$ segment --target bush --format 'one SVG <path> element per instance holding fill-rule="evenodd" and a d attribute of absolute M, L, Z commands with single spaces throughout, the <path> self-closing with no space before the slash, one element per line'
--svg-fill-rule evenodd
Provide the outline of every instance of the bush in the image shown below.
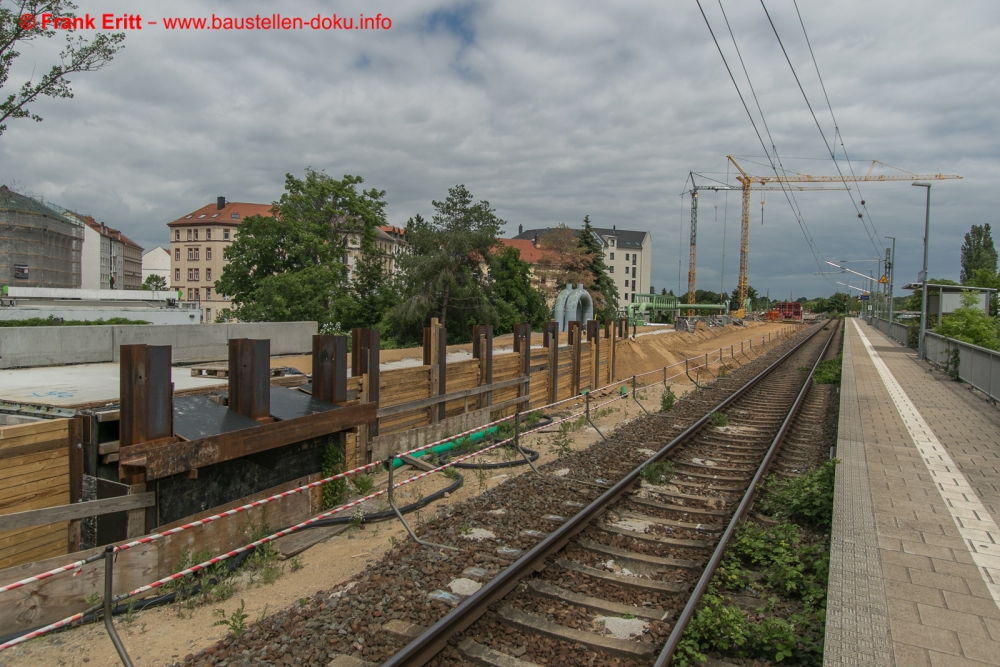
<path fill-rule="evenodd" d="M 763 497 L 756 503 L 759 510 L 775 519 L 792 521 L 798 524 L 828 531 L 832 524 L 834 492 L 835 467 L 839 461 L 834 459 L 825 463 L 819 468 L 800 477 L 786 480 L 778 480 L 772 476 L 765 484 Z"/>
<path fill-rule="evenodd" d="M 711 422 L 712 426 L 719 427 L 724 427 L 729 425 L 728 416 L 724 413 L 716 412 L 711 414 Z"/>
<path fill-rule="evenodd" d="M 111 325 L 147 325 L 151 323 L 143 320 L 132 320 L 125 318 L 116 317 L 105 320 L 100 318 L 96 320 L 67 320 L 50 316 L 47 318 L 32 318 L 17 320 L 0 320 L 0 327 L 24 327 L 47 326 L 88 326 Z"/>
<path fill-rule="evenodd" d="M 813 381 L 817 384 L 840 384 L 842 371 L 842 357 L 839 356 L 819 363 L 813 376 Z"/>
<path fill-rule="evenodd" d="M 676 396 L 670 387 L 668 386 L 661 396 L 661 410 L 665 412 L 672 410 L 676 401 Z"/>
<path fill-rule="evenodd" d="M 653 485 L 660 485 L 668 483 L 673 479 L 676 473 L 674 468 L 671 462 L 666 461 L 664 462 L 654 462 L 649 464 L 642 469 L 641 475 L 645 481 Z"/>

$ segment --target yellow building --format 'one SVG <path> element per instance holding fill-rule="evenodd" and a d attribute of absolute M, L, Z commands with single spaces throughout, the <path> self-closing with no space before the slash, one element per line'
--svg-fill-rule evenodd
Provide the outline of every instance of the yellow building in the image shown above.
<path fill-rule="evenodd" d="M 216 291 L 215 282 L 220 278 L 225 264 L 224 249 L 232 243 L 243 220 L 252 215 L 271 216 L 271 204 L 229 202 L 223 197 L 219 197 L 217 203 L 205 206 L 168 224 L 170 235 L 171 277 L 169 283 L 172 289 L 179 292 L 181 300 L 201 302 L 204 323 L 212 323 L 220 311 L 229 308 L 229 297 Z"/>

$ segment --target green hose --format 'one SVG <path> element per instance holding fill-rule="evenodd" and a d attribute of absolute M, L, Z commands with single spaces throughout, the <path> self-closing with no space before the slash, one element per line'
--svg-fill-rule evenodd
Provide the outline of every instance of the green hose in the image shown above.
<path fill-rule="evenodd" d="M 463 437 L 456 437 L 452 440 L 430 448 L 416 455 L 417 459 L 431 453 L 438 454 L 452 450 L 461 442 L 468 438 L 471 442 L 476 442 L 484 439 L 488 436 L 497 432 L 500 426 L 494 426 L 487 429 L 475 432 Z M 394 460 L 394 469 L 406 463 L 398 458 Z"/>

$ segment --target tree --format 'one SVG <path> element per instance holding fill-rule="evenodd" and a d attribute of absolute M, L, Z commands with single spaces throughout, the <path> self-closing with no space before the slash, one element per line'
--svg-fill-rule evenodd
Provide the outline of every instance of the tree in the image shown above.
<path fill-rule="evenodd" d="M 583 250 L 587 257 L 584 267 L 591 275 L 589 289 L 594 299 L 594 317 L 598 320 L 610 319 L 616 317 L 618 313 L 618 292 L 615 280 L 608 275 L 608 268 L 604 261 L 604 250 L 602 244 L 594 230 L 589 219 L 589 214 L 584 217 L 584 226 L 578 236 L 578 247 Z"/>
<path fill-rule="evenodd" d="M 150 274 L 143 283 L 142 288 L 144 290 L 158 291 L 167 289 L 167 282 L 165 278 L 156 274 Z"/>
<path fill-rule="evenodd" d="M 961 267 L 960 280 L 962 284 L 967 284 L 967 280 L 972 277 L 977 270 L 984 269 L 994 275 L 997 274 L 998 264 L 998 253 L 994 245 L 989 224 L 981 225 L 972 225 L 969 233 L 965 234 L 965 240 L 961 248 Z"/>
<path fill-rule="evenodd" d="M 908 310 L 920 312 L 922 308 L 922 288 L 918 288 L 913 290 L 910 296 L 907 300 L 905 310 Z M 937 279 L 931 278 L 928 282 L 931 284 L 954 285 L 959 285 L 956 282 L 948 279 Z M 935 292 L 932 288 L 932 294 Z"/>
<path fill-rule="evenodd" d="M 582 284 L 588 291 L 594 287 L 594 276 L 590 269 L 590 254 L 577 240 L 577 232 L 564 224 L 560 224 L 556 227 L 549 229 L 539 235 L 537 246 L 543 252 L 535 271 L 542 282 L 542 289 L 548 299 L 554 300 L 557 295 L 567 284 Z"/>
<path fill-rule="evenodd" d="M 431 201 L 436 212 L 430 221 L 416 215 L 408 221 L 405 233 L 411 250 L 398 259 L 406 280 L 406 295 L 392 311 L 390 320 L 396 334 L 405 339 L 419 339 L 422 327 L 435 315 L 443 326 L 450 324 L 449 340 L 458 341 L 470 338 L 472 324 L 497 324 L 497 312 L 489 298 L 489 282 L 485 268 L 503 223 L 487 200 L 473 203 L 473 196 L 463 184 L 450 188 L 444 201 Z"/>
<path fill-rule="evenodd" d="M 73 98 L 69 77 L 77 73 L 95 71 L 104 67 L 123 46 L 124 34 L 99 32 L 89 41 L 79 35 L 82 29 L 89 28 L 84 18 L 75 16 L 76 5 L 66 0 L 4 0 L 0 7 L 0 92 L 4 92 L 14 62 L 20 54 L 15 47 L 35 40 L 53 38 L 58 30 L 66 34 L 66 45 L 60 54 L 60 61 L 36 81 L 32 77 L 17 90 L 0 97 L 0 136 L 6 129 L 8 119 L 30 118 L 41 123 L 42 117 L 27 108 L 41 97 Z M 58 17 L 58 25 L 53 24 L 51 17 Z"/>
<path fill-rule="evenodd" d="M 988 315 L 980 308 L 977 296 L 973 291 L 963 291 L 961 297 L 962 305 L 952 313 L 943 317 L 941 323 L 934 328 L 934 332 L 940 335 L 966 342 L 990 349 L 1000 351 L 1000 337 L 998 333 L 996 319 Z"/>
<path fill-rule="evenodd" d="M 305 180 L 286 174 L 285 191 L 272 208 L 273 217 L 253 216 L 245 218 L 235 239 L 223 255 L 228 262 L 216 286 L 219 292 L 230 296 L 233 306 L 233 317 L 243 321 L 281 321 L 314 320 L 324 324 L 333 321 L 332 305 L 345 296 L 347 271 L 344 262 L 344 234 L 367 234 L 367 228 L 378 223 L 384 206 L 384 190 L 358 191 L 363 178 L 346 174 L 340 182 L 321 172 L 307 168 Z"/>
<path fill-rule="evenodd" d="M 975 269 L 972 275 L 965 280 L 965 284 L 971 286 L 991 288 L 996 290 L 1000 290 L 1000 276 L 986 268 Z M 989 313 L 992 316 L 998 316 L 998 292 L 990 292 Z"/>
<path fill-rule="evenodd" d="M 527 322 L 536 330 L 550 317 L 543 295 L 531 283 L 531 266 L 520 258 L 520 251 L 513 247 L 505 247 L 500 251 L 494 254 L 490 263 L 490 277 L 492 281 L 492 293 L 498 316 L 495 333 L 499 335 L 512 332 L 515 324 Z"/>

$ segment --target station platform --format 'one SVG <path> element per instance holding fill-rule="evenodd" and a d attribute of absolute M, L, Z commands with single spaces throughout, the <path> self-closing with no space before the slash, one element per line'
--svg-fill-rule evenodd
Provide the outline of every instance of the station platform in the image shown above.
<path fill-rule="evenodd" d="M 1000 410 L 931 366 L 860 319 L 846 319 L 837 457 L 842 461 L 837 470 L 826 635 L 825 662 L 827 666 L 923 667 L 1000 665 Z"/>

